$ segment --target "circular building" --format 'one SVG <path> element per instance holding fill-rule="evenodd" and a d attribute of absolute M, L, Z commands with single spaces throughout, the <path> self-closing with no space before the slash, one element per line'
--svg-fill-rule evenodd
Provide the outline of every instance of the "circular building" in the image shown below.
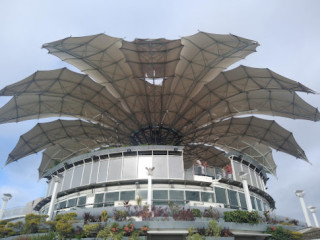
<path fill-rule="evenodd" d="M 12 96 L 11 100 L 0 109 L 0 123 L 17 122 L 31 119 L 55 117 L 59 119 L 37 125 L 28 132 L 21 136 L 16 146 L 8 156 L 7 165 L 33 153 L 42 152 L 42 159 L 39 169 L 39 177 L 49 179 L 46 197 L 33 207 L 42 214 L 48 214 L 50 218 L 61 212 L 73 210 L 94 212 L 102 208 L 141 205 L 153 206 L 174 204 L 182 207 L 217 208 L 223 211 L 229 209 L 256 210 L 260 212 L 275 208 L 275 202 L 266 191 L 267 174 L 276 175 L 276 165 L 272 156 L 272 149 L 286 153 L 306 161 L 307 157 L 290 132 L 273 121 L 262 119 L 257 115 L 268 115 L 315 121 L 320 119 L 319 111 L 300 98 L 297 92 L 316 93 L 304 85 L 284 77 L 268 69 L 247 67 L 242 65 L 229 70 L 230 66 L 255 51 L 259 43 L 233 35 L 222 35 L 200 32 L 194 35 L 175 40 L 159 39 L 136 39 L 131 42 L 101 34 L 82 37 L 71 37 L 42 45 L 50 53 L 79 69 L 84 75 L 65 68 L 48 71 L 38 71 L 21 81 L 1 89 L 0 96 Z"/>

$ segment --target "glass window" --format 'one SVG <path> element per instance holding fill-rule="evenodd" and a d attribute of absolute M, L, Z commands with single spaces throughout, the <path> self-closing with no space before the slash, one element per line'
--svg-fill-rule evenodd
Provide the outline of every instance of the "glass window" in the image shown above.
<path fill-rule="evenodd" d="M 116 158 L 114 159 L 110 159 L 109 167 L 108 180 L 119 180 L 121 178 L 122 158 Z"/>
<path fill-rule="evenodd" d="M 184 200 L 184 191 L 170 190 L 169 192 L 170 196 L 170 200 Z"/>
<path fill-rule="evenodd" d="M 65 190 L 70 189 L 70 184 L 72 176 L 73 170 L 73 168 L 72 168 L 68 170 L 67 170 L 65 175 L 64 177 L 63 186 L 62 190 Z"/>
<path fill-rule="evenodd" d="M 259 211 L 262 211 L 262 205 L 260 204 L 262 204 L 261 200 L 257 198 L 256 200 L 257 202 L 257 206 Z"/>
<path fill-rule="evenodd" d="M 110 202 L 119 201 L 119 192 L 108 192 L 110 193 L 106 193 L 105 196 L 105 200 L 106 202 Z"/>
<path fill-rule="evenodd" d="M 105 182 L 107 178 L 108 168 L 108 161 L 104 160 L 105 161 L 100 161 L 100 164 L 99 169 L 97 182 Z"/>
<path fill-rule="evenodd" d="M 248 173 L 247 178 L 248 183 L 249 185 L 253 185 L 250 177 L 249 167 L 245 165 L 243 165 L 243 171 L 246 173 Z"/>
<path fill-rule="evenodd" d="M 239 174 L 242 170 L 241 169 L 240 163 L 236 161 L 233 161 L 234 171 L 232 171 L 236 174 L 234 174 L 236 182 L 237 181 L 241 181 L 240 176 L 239 178 Z"/>
<path fill-rule="evenodd" d="M 90 180 L 91 167 L 92 163 L 90 163 L 92 162 L 88 163 L 84 165 L 84 169 L 82 181 L 81 186 L 86 185 L 88 185 Z"/>
<path fill-rule="evenodd" d="M 251 176 L 252 181 L 252 185 L 256 187 L 258 187 L 256 179 L 256 175 L 254 170 L 249 167 L 249 171 Z"/>
<path fill-rule="evenodd" d="M 153 205 L 168 205 L 168 201 L 158 200 L 153 200 Z"/>
<path fill-rule="evenodd" d="M 71 186 L 71 188 L 74 188 L 80 186 L 81 181 L 82 177 L 82 173 L 83 171 L 84 165 L 79 165 L 81 166 L 76 166 L 74 170 L 73 178 Z"/>
<path fill-rule="evenodd" d="M 199 192 L 195 191 L 186 191 L 186 201 L 200 201 L 200 196 Z"/>
<path fill-rule="evenodd" d="M 167 205 L 168 203 L 168 191 L 166 190 L 153 190 L 153 204 L 156 205 Z"/>
<path fill-rule="evenodd" d="M 98 194 L 95 194 L 94 205 L 94 207 L 101 207 L 103 206 L 103 202 L 104 194 L 102 193 Z"/>
<path fill-rule="evenodd" d="M 134 157 L 125 157 L 123 163 L 123 173 L 122 179 L 133 179 L 137 178 L 137 166 L 138 160 L 136 156 Z"/>
<path fill-rule="evenodd" d="M 153 199 L 164 200 L 168 200 L 168 191 L 166 190 L 153 190 Z"/>
<path fill-rule="evenodd" d="M 222 188 L 216 187 L 215 186 L 216 202 L 218 203 L 222 203 L 227 205 L 228 204 L 227 201 L 226 194 L 226 190 Z"/>
<path fill-rule="evenodd" d="M 210 203 L 214 202 L 214 194 L 209 192 L 201 192 L 201 201 L 206 202 L 210 202 Z"/>
<path fill-rule="evenodd" d="M 99 162 L 93 162 L 92 169 L 91 178 L 90 183 L 93 184 L 91 183 L 96 183 L 97 179 L 98 172 Z"/>
<path fill-rule="evenodd" d="M 135 191 L 122 191 L 124 192 L 120 192 L 120 200 L 122 201 L 135 200 Z"/>
<path fill-rule="evenodd" d="M 255 201 L 255 198 L 252 196 L 250 196 L 252 207 L 254 210 L 258 210 L 257 209 Z"/>
<path fill-rule="evenodd" d="M 77 206 L 80 207 L 85 207 L 86 203 L 86 196 L 83 196 L 78 198 L 78 202 Z"/>
<path fill-rule="evenodd" d="M 168 157 L 169 169 L 169 178 L 183 179 L 184 174 L 183 157 L 181 156 L 170 156 Z"/>
<path fill-rule="evenodd" d="M 136 194 L 136 198 L 141 197 L 143 199 L 147 199 L 147 195 L 148 191 L 146 190 L 137 190 Z"/>
<path fill-rule="evenodd" d="M 240 193 L 239 191 L 238 195 L 239 193 L 239 198 L 241 206 L 242 209 L 247 210 L 247 206 L 244 193 Z"/>
<path fill-rule="evenodd" d="M 62 209 L 66 208 L 67 202 L 68 201 L 62 201 L 64 202 L 60 202 L 59 205 L 59 209 Z"/>
<path fill-rule="evenodd" d="M 228 190 L 229 202 L 231 208 L 238 208 L 239 204 L 238 205 L 237 192 L 232 190 Z"/>
<path fill-rule="evenodd" d="M 76 206 L 77 200 L 77 198 L 72 198 L 74 199 L 69 199 L 67 203 L 67 206 L 68 208 Z"/>
<path fill-rule="evenodd" d="M 156 179 L 161 179 L 168 178 L 168 172 L 167 159 L 167 155 L 163 156 L 153 156 L 153 161 L 152 166 L 156 168 L 155 169 L 153 173 L 153 178 Z"/>
<path fill-rule="evenodd" d="M 270 209 L 267 203 L 264 202 L 263 204 L 264 206 L 264 210 L 266 211 Z"/>

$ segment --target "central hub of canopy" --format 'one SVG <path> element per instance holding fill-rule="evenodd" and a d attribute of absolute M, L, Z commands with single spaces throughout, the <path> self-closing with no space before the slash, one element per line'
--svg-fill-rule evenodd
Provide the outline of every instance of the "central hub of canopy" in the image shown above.
<path fill-rule="evenodd" d="M 182 139 L 178 132 L 171 128 L 163 126 L 150 126 L 142 128 L 131 135 L 131 140 L 133 145 L 141 145 L 145 144 L 152 145 L 175 145 L 175 146 L 179 145 Z"/>

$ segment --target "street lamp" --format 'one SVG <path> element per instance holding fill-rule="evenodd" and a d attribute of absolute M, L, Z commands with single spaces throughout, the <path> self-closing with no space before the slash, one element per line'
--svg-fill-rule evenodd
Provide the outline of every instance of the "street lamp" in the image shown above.
<path fill-rule="evenodd" d="M 0 219 L 1 221 L 4 213 L 4 211 L 5 209 L 8 201 L 12 198 L 12 195 L 8 193 L 4 193 L 2 198 L 3 202 L 2 207 L 0 211 Z"/>
<path fill-rule="evenodd" d="M 316 219 L 316 214 L 314 213 L 316 213 L 315 209 L 317 208 L 313 206 L 308 206 L 308 208 L 312 214 L 315 224 L 315 226 L 319 228 L 319 224 L 317 218 Z"/>
<path fill-rule="evenodd" d="M 300 201 L 303 213 L 306 220 L 307 226 L 310 227 L 311 227 L 311 223 L 306 207 L 304 200 L 304 191 L 302 190 L 296 190 L 295 192 L 296 196 L 298 196 Z"/>
<path fill-rule="evenodd" d="M 241 171 L 240 173 L 239 171 L 239 176 L 242 181 L 243 188 L 245 196 L 246 203 L 248 211 L 252 211 L 253 210 L 252 208 L 252 204 L 251 202 L 249 190 L 247 181 L 247 177 L 248 173 Z"/>

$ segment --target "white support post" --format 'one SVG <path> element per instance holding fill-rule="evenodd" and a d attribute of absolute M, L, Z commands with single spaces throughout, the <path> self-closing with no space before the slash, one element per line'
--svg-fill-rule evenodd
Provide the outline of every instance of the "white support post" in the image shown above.
<path fill-rule="evenodd" d="M 229 158 L 231 163 L 232 171 L 232 180 L 236 181 L 235 177 L 235 173 L 234 168 L 235 170 L 234 165 L 233 154 L 232 157 Z"/>
<path fill-rule="evenodd" d="M 3 194 L 2 201 L 3 199 L 2 209 L 1 207 L 0 214 L 0 220 L 2 220 L 3 215 L 8 201 L 12 198 L 12 195 L 7 193 L 5 194 Z"/>
<path fill-rule="evenodd" d="M 295 194 L 299 197 L 300 202 L 304 216 L 306 220 L 307 226 L 310 227 L 311 227 L 311 223 L 306 207 L 304 200 L 304 194 L 303 190 L 296 190 Z"/>
<path fill-rule="evenodd" d="M 253 209 L 252 210 L 252 205 L 250 197 L 250 194 L 248 186 L 247 179 L 246 180 L 248 173 L 242 172 L 241 173 L 240 171 L 239 176 L 242 181 L 244 193 L 247 207 L 248 211 L 252 211 Z"/>
<path fill-rule="evenodd" d="M 51 221 L 53 216 L 54 206 L 56 202 L 57 195 L 57 191 L 58 185 L 61 180 L 61 176 L 59 175 L 55 175 L 57 176 L 53 176 L 54 186 L 52 194 L 50 203 L 48 212 L 48 216 L 47 221 Z"/>
<path fill-rule="evenodd" d="M 316 207 L 312 206 L 308 206 L 308 208 L 310 211 L 313 217 L 314 222 L 316 227 L 319 228 L 319 224 L 316 216 Z"/>
<path fill-rule="evenodd" d="M 149 211 L 151 211 L 152 207 L 152 178 L 153 172 L 155 168 L 154 167 L 150 168 L 146 167 L 148 178 L 148 196 L 147 203 L 149 207 Z"/>

